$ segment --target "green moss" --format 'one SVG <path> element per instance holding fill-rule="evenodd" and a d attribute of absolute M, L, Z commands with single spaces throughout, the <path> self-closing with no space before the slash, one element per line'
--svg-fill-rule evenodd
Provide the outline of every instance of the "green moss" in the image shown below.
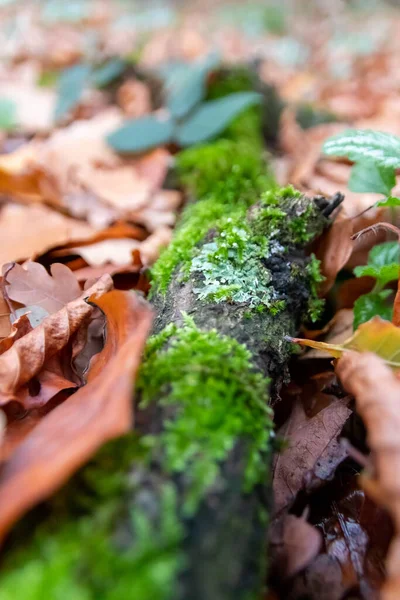
<path fill-rule="evenodd" d="M 137 502 L 129 514 L 127 494 L 140 494 L 140 488 L 135 491 L 135 484 L 126 471 L 133 461 L 143 458 L 143 448 L 135 436 L 131 435 L 106 445 L 96 458 L 77 474 L 62 491 L 57 494 L 48 506 L 49 516 L 36 530 L 31 539 L 20 530 L 27 526 L 23 519 L 13 538 L 20 537 L 19 551 L 7 552 L 0 583 L 0 600 L 32 600 L 73 598 L 79 600 L 126 600 L 129 596 L 146 600 L 175 600 L 174 587 L 177 573 L 184 563 L 180 549 L 183 532 L 177 513 L 175 489 L 167 483 L 161 487 L 159 517 L 154 521 Z M 124 512 L 131 529 L 129 535 L 135 543 L 118 540 L 115 534 L 119 519 Z"/>
<path fill-rule="evenodd" d="M 186 488 L 184 512 L 192 515 L 202 497 L 213 484 L 219 472 L 220 464 L 226 459 L 239 439 L 246 444 L 247 454 L 245 476 L 245 491 L 249 489 L 266 476 L 267 461 L 264 455 L 268 450 L 272 427 L 271 412 L 268 406 L 267 380 L 254 369 L 250 352 L 233 338 L 220 335 L 216 330 L 200 331 L 189 317 L 185 317 L 185 323 L 182 328 L 172 325 L 149 341 L 138 385 L 145 405 L 155 401 L 164 407 L 173 409 L 173 416 L 166 422 L 163 432 L 152 440 L 166 472 L 184 474 Z"/>
<path fill-rule="evenodd" d="M 188 205 L 184 211 L 172 242 L 163 253 L 152 269 L 153 291 L 166 292 L 173 273 L 178 266 L 183 266 L 183 275 L 188 275 L 190 268 L 190 262 L 195 253 L 196 245 L 202 240 L 209 229 L 217 225 L 220 220 L 235 215 L 245 215 L 247 208 L 256 202 L 261 192 L 274 184 L 272 178 L 259 151 L 244 143 L 221 140 L 212 144 L 187 150 L 177 156 L 177 170 L 182 184 L 198 201 Z"/>
<path fill-rule="evenodd" d="M 288 187 L 262 194 L 261 200 L 252 211 L 245 215 L 241 213 L 234 216 L 219 220 L 215 228 L 216 232 L 211 241 L 203 244 L 191 260 L 190 272 L 200 281 L 194 289 L 200 300 L 214 302 L 246 303 L 250 309 L 269 310 L 275 315 L 285 308 L 285 302 L 281 301 L 271 282 L 271 277 L 264 260 L 273 255 L 281 255 L 288 251 L 288 247 L 302 246 L 315 235 L 315 219 L 319 217 L 317 208 L 289 185 Z M 286 243 L 287 247 L 281 244 Z"/>
<path fill-rule="evenodd" d="M 320 283 L 325 279 L 320 270 L 320 261 L 316 258 L 314 254 L 311 254 L 310 260 L 306 268 L 310 287 L 310 296 L 308 304 L 308 316 L 312 322 L 316 322 L 321 315 L 325 304 L 324 300 L 318 297 L 318 288 Z"/>

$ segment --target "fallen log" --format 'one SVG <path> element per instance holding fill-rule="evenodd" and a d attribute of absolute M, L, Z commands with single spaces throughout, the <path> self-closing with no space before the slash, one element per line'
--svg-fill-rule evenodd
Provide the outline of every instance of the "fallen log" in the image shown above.
<path fill-rule="evenodd" d="M 6 544 L 0 576 L 0 599 L 76 598 L 82 600 L 242 600 L 259 597 L 267 564 L 265 545 L 270 497 L 270 460 L 273 436 L 270 403 L 287 377 L 286 366 L 292 350 L 284 336 L 294 335 L 304 317 L 316 317 L 321 306 L 315 291 L 320 278 L 317 259 L 306 255 L 305 248 L 322 230 L 333 207 L 324 198 L 308 199 L 291 188 L 278 190 L 264 161 L 259 140 L 237 139 L 234 126 L 228 136 L 207 146 L 188 150 L 177 156 L 177 174 L 189 198 L 172 243 L 154 266 L 151 300 L 156 310 L 154 334 L 148 343 L 138 384 L 139 404 L 134 432 L 109 444 L 54 497 L 25 517 L 15 528 Z"/>

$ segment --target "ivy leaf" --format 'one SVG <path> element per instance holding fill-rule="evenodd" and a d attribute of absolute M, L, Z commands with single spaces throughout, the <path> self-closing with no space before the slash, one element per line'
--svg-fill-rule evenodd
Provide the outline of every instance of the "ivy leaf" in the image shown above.
<path fill-rule="evenodd" d="M 386 199 L 377 203 L 377 206 L 382 207 L 388 208 L 389 207 L 396 207 L 400 206 L 400 198 L 392 196 L 388 196 Z"/>
<path fill-rule="evenodd" d="M 8 98 L 0 98 L 0 130 L 5 130 L 7 131 L 13 129 L 16 125 L 16 105 L 14 101 Z"/>
<path fill-rule="evenodd" d="M 92 82 L 96 87 L 101 88 L 106 86 L 120 76 L 123 72 L 125 68 L 125 62 L 119 58 L 115 58 L 110 60 L 100 67 L 97 68 L 92 74 Z"/>
<path fill-rule="evenodd" d="M 294 338 L 290 338 L 292 342 L 305 346 L 325 351 L 337 359 L 347 350 L 362 352 L 373 352 L 385 360 L 386 364 L 395 369 L 400 369 L 400 328 L 391 323 L 377 316 L 366 323 L 360 325 L 353 336 L 340 345 L 326 343 L 313 340 Z"/>
<path fill-rule="evenodd" d="M 89 83 L 90 71 L 90 66 L 86 64 L 82 63 L 65 70 L 62 74 L 59 81 L 58 99 L 55 110 L 55 119 L 58 120 L 63 117 L 78 104 L 86 87 Z"/>
<path fill-rule="evenodd" d="M 396 182 L 395 175 L 395 169 L 392 167 L 386 167 L 378 165 L 371 161 L 363 161 L 356 164 L 352 168 L 348 186 L 351 191 L 362 193 L 380 193 L 386 196 L 389 196 Z"/>
<path fill-rule="evenodd" d="M 225 129 L 233 119 L 245 109 L 260 102 L 261 98 L 260 94 L 253 92 L 238 92 L 216 100 L 210 101 L 205 103 L 184 123 L 178 127 L 176 135 L 176 141 L 182 146 L 188 146 L 206 141 L 214 137 Z"/>
<path fill-rule="evenodd" d="M 357 277 L 370 276 L 377 280 L 377 286 L 381 288 L 388 284 L 390 281 L 397 280 L 400 275 L 400 244 L 396 241 L 394 242 L 388 242 L 377 245 L 369 252 L 368 259 L 368 264 L 364 266 L 359 266 L 354 269 L 354 272 Z"/>
<path fill-rule="evenodd" d="M 172 140 L 174 125 L 173 119 L 162 119 L 155 115 L 151 115 L 141 118 L 132 120 L 127 122 L 121 127 L 106 137 L 107 141 L 112 148 L 118 152 L 123 153 L 129 153 L 142 152 L 151 148 L 168 143 Z"/>
<path fill-rule="evenodd" d="M 354 304 L 354 322 L 353 326 L 355 330 L 362 324 L 377 316 L 388 321 L 392 321 L 393 308 L 391 304 L 388 304 L 387 299 L 391 294 L 392 290 L 383 290 L 377 293 L 373 292 L 362 296 L 357 299 Z"/>
<path fill-rule="evenodd" d="M 215 68 L 219 60 L 219 56 L 215 53 L 213 53 L 200 63 L 179 68 L 173 71 L 170 75 L 166 85 L 167 89 L 167 107 L 174 118 L 181 119 L 186 115 L 202 100 L 205 95 L 206 89 L 206 82 L 208 74 Z"/>
<path fill-rule="evenodd" d="M 400 138 L 391 134 L 369 130 L 354 130 L 350 129 L 329 139 L 323 144 L 323 151 L 325 155 L 332 156 L 340 156 L 345 157 L 354 162 L 370 161 L 379 166 L 386 167 L 396 168 L 400 167 Z"/>

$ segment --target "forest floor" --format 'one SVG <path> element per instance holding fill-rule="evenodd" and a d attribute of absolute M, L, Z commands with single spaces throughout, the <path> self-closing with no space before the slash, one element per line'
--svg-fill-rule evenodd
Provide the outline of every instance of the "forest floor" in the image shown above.
<path fill-rule="evenodd" d="M 319 295 L 325 306 L 314 323 L 304 322 L 285 382 L 274 405 L 274 424 L 282 446 L 274 458 L 272 482 L 275 503 L 269 526 L 270 560 L 267 600 L 322 600 L 400 598 L 400 463 L 399 459 L 400 343 L 399 245 L 400 221 L 400 9 L 391 3 L 344 1 L 233 3 L 133 3 L 93 1 L 1 1 L 0 8 L 0 259 L 2 270 L 0 293 L 0 400 L 1 408 L 0 535 L 3 539 L 27 511 L 60 488 L 107 441 L 128 431 L 132 423 L 131 386 L 151 324 L 151 310 L 133 300 L 127 289 L 147 295 L 152 284 L 148 272 L 171 241 L 186 198 L 172 171 L 181 147 L 193 146 L 218 136 L 240 112 L 253 103 L 252 92 L 195 122 L 178 120 L 198 104 L 219 68 L 250 67 L 269 91 L 264 153 L 279 186 L 292 185 L 307 196 L 344 197 L 329 229 L 306 249 L 320 261 Z M 107 322 L 107 342 L 103 346 L 104 314 Z M 184 71 L 185 87 L 178 82 Z"/>

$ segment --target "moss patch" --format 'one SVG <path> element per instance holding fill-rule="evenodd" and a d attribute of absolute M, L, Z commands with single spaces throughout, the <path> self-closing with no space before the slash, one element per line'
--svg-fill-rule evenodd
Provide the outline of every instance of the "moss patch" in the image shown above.
<path fill-rule="evenodd" d="M 205 493 L 213 484 L 219 472 L 220 464 L 227 459 L 237 441 L 246 442 L 247 454 L 245 473 L 245 490 L 249 491 L 255 484 L 266 477 L 267 462 L 266 458 L 272 429 L 271 412 L 267 405 L 268 399 L 268 380 L 254 369 L 250 352 L 233 338 L 220 335 L 216 330 L 206 331 L 199 330 L 187 315 L 184 327 L 171 325 L 149 341 L 138 385 L 146 405 L 156 400 L 163 408 L 173 407 L 173 416 L 165 422 L 163 432 L 151 439 L 167 473 L 184 473 L 186 489 L 184 507 L 185 514 L 193 514 Z"/>
<path fill-rule="evenodd" d="M 145 451 L 138 439 L 131 435 L 110 443 L 54 497 L 47 507 L 50 514 L 31 537 L 24 532 L 29 524 L 34 528 L 38 520 L 37 511 L 23 520 L 13 534 L 13 546 L 19 539 L 18 550 L 7 553 L 1 577 L 0 600 L 32 600 L 73 598 L 77 600 L 125 600 L 129 598 L 174 600 L 174 582 L 183 562 L 180 546 L 184 531 L 177 515 L 177 499 L 173 486 L 164 483 L 161 489 L 159 518 L 154 520 L 136 503 L 130 512 L 127 500 L 128 494 L 135 494 L 135 482 L 126 472 L 135 460 L 143 460 Z M 135 542 L 127 544 L 116 535 L 119 520 L 125 515 L 124 524 L 129 523 L 130 536 Z"/>
<path fill-rule="evenodd" d="M 266 166 L 261 153 L 245 143 L 221 140 L 212 144 L 187 150 L 181 153 L 177 159 L 177 169 L 182 184 L 197 201 L 193 204 L 189 204 L 184 211 L 179 225 L 175 232 L 173 241 L 165 250 L 152 269 L 153 292 L 165 293 L 173 274 L 178 266 L 183 266 L 182 276 L 187 276 L 190 271 L 190 260 L 194 256 L 197 244 L 203 239 L 209 229 L 218 224 L 219 220 L 235 215 L 244 217 L 248 207 L 257 201 L 261 192 L 273 186 L 273 180 Z"/>

